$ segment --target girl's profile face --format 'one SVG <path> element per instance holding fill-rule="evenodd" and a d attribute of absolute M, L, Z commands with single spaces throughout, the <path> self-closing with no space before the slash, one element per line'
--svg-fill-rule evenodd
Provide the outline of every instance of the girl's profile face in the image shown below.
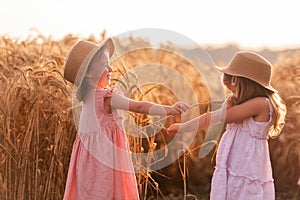
<path fill-rule="evenodd" d="M 236 92 L 236 77 L 226 74 L 224 74 L 223 77 L 223 83 L 234 95 Z M 235 84 L 232 84 L 234 81 L 235 78 Z"/>
<path fill-rule="evenodd" d="M 103 71 L 103 72 L 99 80 L 98 84 L 98 88 L 105 88 L 109 86 L 110 85 L 111 77 L 112 70 L 109 63 L 110 62 L 109 53 L 106 51 L 100 55 L 99 64 L 99 69 L 100 67 Z"/>

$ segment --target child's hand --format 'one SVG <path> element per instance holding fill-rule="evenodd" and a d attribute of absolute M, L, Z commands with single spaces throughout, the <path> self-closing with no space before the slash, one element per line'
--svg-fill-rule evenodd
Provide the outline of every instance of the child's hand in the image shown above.
<path fill-rule="evenodd" d="M 168 115 L 173 115 L 171 114 L 178 115 L 184 112 L 188 109 L 189 109 L 189 106 L 184 103 L 180 102 L 176 102 L 178 103 L 173 104 L 169 110 L 167 112 Z"/>
<path fill-rule="evenodd" d="M 171 125 L 167 130 L 167 134 L 172 135 L 176 135 L 178 132 L 181 125 L 181 123 L 175 123 Z"/>
<path fill-rule="evenodd" d="M 228 109 L 234 106 L 234 101 L 235 103 L 236 98 L 237 97 L 233 96 L 233 94 L 230 94 L 226 99 L 226 109 Z"/>

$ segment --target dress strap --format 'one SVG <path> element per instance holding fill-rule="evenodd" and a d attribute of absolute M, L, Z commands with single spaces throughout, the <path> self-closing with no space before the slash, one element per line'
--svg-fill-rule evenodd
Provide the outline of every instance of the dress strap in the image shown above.
<path fill-rule="evenodd" d="M 269 105 L 269 113 L 271 117 L 273 114 L 273 107 L 271 103 L 269 98 L 265 98 L 267 101 Z"/>

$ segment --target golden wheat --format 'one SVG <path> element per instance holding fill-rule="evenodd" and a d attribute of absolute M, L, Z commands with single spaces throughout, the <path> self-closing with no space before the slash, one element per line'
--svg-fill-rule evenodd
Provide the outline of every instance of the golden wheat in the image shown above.
<path fill-rule="evenodd" d="M 273 83 L 286 103 L 287 107 L 287 111 L 286 124 L 281 135 L 280 135 L 278 139 L 270 141 L 271 156 L 274 168 L 274 176 L 276 185 L 279 191 L 284 191 L 295 190 L 300 187 L 299 183 L 300 177 L 300 123 L 299 119 L 300 107 L 300 54 L 299 50 L 294 52 L 289 52 L 281 54 L 278 60 L 274 65 L 275 66 Z"/>
<path fill-rule="evenodd" d="M 0 37 L 0 121 L 0 199 L 62 199 L 72 146 L 76 133 L 76 129 L 72 113 L 72 86 L 64 80 L 62 74 L 65 56 L 74 43 L 80 38 L 71 34 L 58 41 L 39 35 L 35 37 L 30 36 L 25 40 L 19 40 L 6 37 Z M 147 153 L 147 165 L 143 164 L 142 158 L 138 156 L 134 157 L 135 167 L 139 172 L 137 176 L 139 191 L 141 199 L 188 199 L 205 198 L 210 188 L 210 181 L 213 170 L 211 159 L 215 156 L 213 151 L 206 157 L 199 159 L 199 148 L 210 143 L 204 143 L 205 131 L 197 133 L 190 146 L 185 146 L 185 142 L 179 142 L 175 148 L 167 145 L 173 138 L 165 134 L 165 127 L 172 123 L 182 119 L 178 117 L 171 117 L 163 120 L 139 114 L 130 113 L 125 119 L 125 123 L 130 145 L 132 151 L 138 153 Z M 161 84 L 152 84 L 140 85 L 140 81 L 144 79 L 143 74 L 137 75 L 131 69 L 151 63 L 169 67 L 177 71 L 187 79 L 195 93 L 186 93 L 185 99 L 195 98 L 200 105 L 198 110 L 190 110 L 187 114 L 190 118 L 209 110 L 209 104 L 202 102 L 209 102 L 210 96 L 206 83 L 199 77 L 193 75 L 198 73 L 191 64 L 177 54 L 171 53 L 176 48 L 169 44 L 164 46 L 164 50 L 155 50 L 148 48 L 122 54 L 112 62 L 114 83 L 118 83 L 131 98 L 170 105 L 178 101 L 174 93 L 183 91 L 171 90 Z M 288 110 L 286 125 L 283 132 L 278 139 L 270 141 L 271 156 L 274 168 L 274 174 L 277 191 L 291 190 L 296 192 L 299 175 L 300 157 L 299 123 L 300 103 L 299 88 L 300 72 L 300 52 L 283 54 L 275 64 L 274 84 L 287 104 Z M 171 157 L 177 160 L 168 166 L 159 170 L 152 171 L 152 165 L 167 157 Z M 144 39 L 129 37 L 127 44 L 150 46 Z M 99 40 L 92 35 L 87 39 L 97 43 L 106 37 L 105 30 L 100 36 Z M 154 151 L 165 148 L 164 155 L 160 157 L 155 157 Z M 168 70 L 161 68 L 161 75 L 166 77 L 170 76 Z M 182 192 L 177 188 L 169 186 L 178 182 Z M 130 133 L 142 135 L 144 137 L 132 137 Z M 176 83 L 172 83 L 171 88 L 180 88 Z M 122 51 L 126 52 L 131 48 L 124 46 Z M 189 138 L 180 138 L 184 141 Z M 121 42 L 116 39 L 116 43 Z M 150 133 L 159 133 L 154 135 Z"/>

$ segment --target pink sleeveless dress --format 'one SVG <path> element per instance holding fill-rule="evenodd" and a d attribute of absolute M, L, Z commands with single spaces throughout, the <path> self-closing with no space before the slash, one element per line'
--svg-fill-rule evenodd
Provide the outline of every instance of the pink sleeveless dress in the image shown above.
<path fill-rule="evenodd" d="M 269 102 L 270 118 L 268 122 L 255 122 L 252 117 L 239 124 L 232 123 L 227 125 L 226 130 L 220 142 L 216 157 L 216 165 L 212 180 L 211 191 L 210 196 L 211 200 L 274 200 L 275 198 L 274 182 L 272 176 L 272 169 L 269 155 L 268 138 L 268 132 L 271 125 L 273 110 L 268 98 L 265 99 Z"/>
<path fill-rule="evenodd" d="M 123 119 L 121 113 L 117 110 L 113 110 L 111 115 L 104 113 L 104 98 L 112 96 L 115 89 L 111 88 L 107 90 L 101 89 L 87 91 L 80 116 L 79 129 L 73 147 L 69 168 L 64 197 L 65 200 L 99 200 L 103 199 L 108 200 L 134 200 L 139 199 L 135 174 L 123 125 Z"/>

